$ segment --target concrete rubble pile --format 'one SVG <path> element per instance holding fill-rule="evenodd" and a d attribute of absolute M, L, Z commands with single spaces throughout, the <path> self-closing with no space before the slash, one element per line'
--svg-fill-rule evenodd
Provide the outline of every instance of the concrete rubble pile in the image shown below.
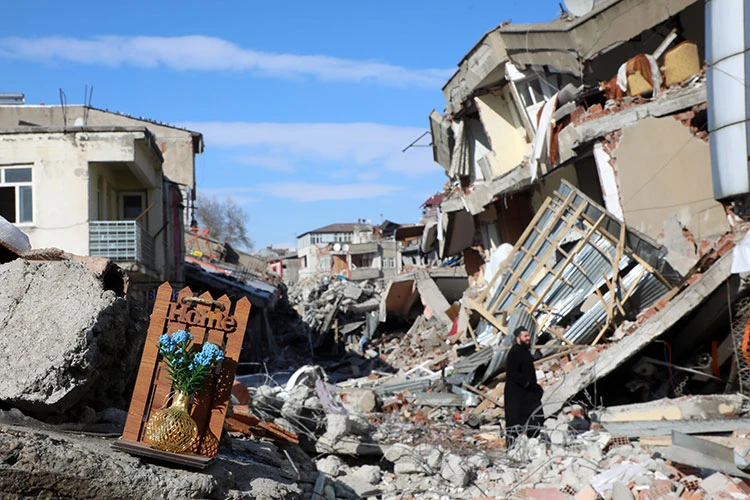
<path fill-rule="evenodd" d="M 299 315 L 307 330 L 306 334 L 310 340 L 311 348 L 317 347 L 320 343 L 332 341 L 336 344 L 346 344 L 347 339 L 358 341 L 362 335 L 371 337 L 377 323 L 377 315 L 373 314 L 380 307 L 382 288 L 382 280 L 354 282 L 342 277 L 321 273 L 296 283 L 288 290 L 288 299 Z"/>
<path fill-rule="evenodd" d="M 186 498 L 272 499 L 309 498 L 315 490 L 329 498 L 358 499 L 352 488 L 336 480 L 323 481 L 313 462 L 296 443 L 296 435 L 259 421 L 258 428 L 266 434 L 245 434 L 228 426 L 217 459 L 202 473 L 142 460 L 112 449 L 111 442 L 122 434 L 149 321 L 147 310 L 124 296 L 128 282 L 118 267 L 106 260 L 69 255 L 55 249 L 19 251 L 14 248 L 2 257 L 9 262 L 0 263 L 0 329 L 3 333 L 0 396 L 0 497 L 9 499 L 34 497 L 75 499 Z M 241 416 L 243 406 L 237 403 L 235 417 Z M 269 438 L 283 441 L 283 446 L 276 446 Z"/>
<path fill-rule="evenodd" d="M 487 396 L 473 416 L 489 421 L 503 414 L 499 407 L 492 411 L 490 400 L 501 398 L 504 379 L 504 361 L 516 328 L 523 325 L 534 335 L 537 377 L 545 389 L 544 412 L 548 415 L 558 412 L 566 402 L 634 357 L 636 373 L 645 364 L 666 371 L 650 350 L 647 357 L 639 353 L 662 335 L 664 350 L 671 347 L 670 327 L 682 318 L 702 312 L 705 299 L 719 293 L 721 285 L 726 282 L 732 298 L 743 292 L 737 280 L 727 283 L 734 240 L 741 238 L 743 233 L 729 234 L 705 246 L 695 265 L 682 276 L 667 263 L 665 249 L 637 231 L 627 228 L 565 181 L 537 216 L 537 220 L 488 280 L 467 289 L 457 311 L 443 298 L 443 311 L 453 317 L 453 322 L 428 322 L 421 316 L 399 341 L 384 337 L 379 347 L 387 363 L 402 370 L 400 375 L 378 381 L 380 393 L 408 390 L 419 400 L 470 401 L 478 395 Z M 731 336 L 726 338 L 715 361 L 721 369 L 731 366 Z M 389 309 L 388 302 L 394 302 L 394 286 L 389 284 L 380 310 Z M 682 345 L 697 348 L 704 337 L 681 339 Z M 565 224 L 558 222 L 560 214 L 580 212 L 578 220 L 568 215 Z M 675 382 L 687 383 L 686 377 L 670 375 L 675 390 Z M 491 390 L 487 395 L 473 386 L 485 383 Z M 440 390 L 450 393 L 439 397 L 425 392 Z M 540 239 L 552 244 L 538 245 Z"/>
<path fill-rule="evenodd" d="M 578 404 L 567 406 L 557 415 L 547 419 L 536 437 L 523 437 L 507 451 L 502 426 L 493 423 L 471 428 L 458 408 L 408 402 L 409 398 L 404 392 L 398 404 L 389 404 L 378 390 L 363 389 L 364 379 L 328 384 L 321 367 L 309 366 L 298 371 L 285 386 L 263 385 L 250 389 L 249 406 L 253 412 L 280 425 L 298 430 L 303 448 L 316 455 L 315 466 L 326 479 L 321 481 L 336 498 L 347 498 L 335 484 L 346 485 L 360 498 L 480 498 L 620 499 L 684 498 L 688 499 L 741 498 L 750 492 L 750 467 L 744 459 L 750 458 L 750 400 L 741 396 L 689 396 L 673 400 L 589 410 Z M 716 437 L 715 433 L 730 430 L 730 436 Z M 692 435 L 671 431 L 680 428 Z"/>

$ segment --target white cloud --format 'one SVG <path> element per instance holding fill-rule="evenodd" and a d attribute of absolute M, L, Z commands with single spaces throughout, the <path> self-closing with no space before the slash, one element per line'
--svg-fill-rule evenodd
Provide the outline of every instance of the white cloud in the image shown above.
<path fill-rule="evenodd" d="M 400 186 L 381 184 L 368 184 L 364 183 L 333 185 L 301 182 L 283 182 L 267 184 L 260 186 L 261 190 L 275 197 L 289 199 L 299 202 L 305 202 L 375 198 L 386 196 L 404 189 Z"/>
<path fill-rule="evenodd" d="M 390 86 L 415 86 L 431 88 L 440 88 L 453 72 L 448 69 L 412 69 L 375 61 L 353 60 L 321 55 L 308 55 L 264 52 L 243 48 L 220 38 L 197 35 L 175 37 L 139 36 L 103 36 L 86 39 L 66 37 L 44 37 L 34 38 L 12 37 L 0 38 L 0 57 L 45 61 L 63 61 L 85 64 L 97 64 L 111 66 L 131 66 L 148 68 L 165 67 L 178 70 L 221 71 L 223 70 L 248 71 L 278 77 L 310 77 L 326 81 L 369 83 Z"/>
<path fill-rule="evenodd" d="M 278 155 L 248 154 L 234 156 L 233 160 L 238 164 L 253 167 L 258 167 L 279 172 L 290 172 L 294 171 L 293 163 L 287 158 L 282 157 Z"/>
<path fill-rule="evenodd" d="M 401 175 L 419 175 L 440 169 L 439 165 L 433 161 L 431 148 L 411 148 L 405 152 L 401 151 L 424 132 L 423 127 L 397 126 L 374 123 L 264 123 L 236 122 L 188 122 L 179 125 L 203 133 L 208 147 L 238 149 L 242 151 L 238 158 L 245 157 L 263 162 L 266 168 L 285 167 L 285 171 L 293 170 L 292 165 L 300 166 L 315 162 L 344 164 L 346 168 L 330 168 L 324 173 L 327 177 L 342 178 L 347 169 L 351 171 L 351 177 L 355 178 L 359 175 L 365 175 L 364 179 L 373 180 L 374 172 L 389 172 Z"/>

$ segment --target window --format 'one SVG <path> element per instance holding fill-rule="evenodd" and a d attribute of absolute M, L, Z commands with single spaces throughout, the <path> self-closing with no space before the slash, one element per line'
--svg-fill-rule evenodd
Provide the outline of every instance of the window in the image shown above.
<path fill-rule="evenodd" d="M 145 193 L 129 192 L 120 193 L 122 219 L 127 220 L 136 219 L 145 209 Z"/>
<path fill-rule="evenodd" d="M 9 167 L 0 167 L 0 215 L 12 223 L 29 223 L 33 221 L 32 167 Z"/>

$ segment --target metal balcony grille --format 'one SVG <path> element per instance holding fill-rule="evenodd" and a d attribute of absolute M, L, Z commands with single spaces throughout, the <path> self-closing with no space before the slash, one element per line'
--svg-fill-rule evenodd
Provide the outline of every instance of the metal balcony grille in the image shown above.
<path fill-rule="evenodd" d="M 153 268 L 154 264 L 154 243 L 153 239 L 139 222 L 130 220 L 126 221 L 89 221 L 89 252 L 91 256 L 108 258 L 114 261 L 125 262 L 137 262 Z"/>

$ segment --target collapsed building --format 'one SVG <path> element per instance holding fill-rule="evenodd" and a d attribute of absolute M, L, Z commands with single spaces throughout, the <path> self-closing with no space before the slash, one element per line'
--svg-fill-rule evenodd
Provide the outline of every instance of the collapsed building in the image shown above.
<path fill-rule="evenodd" d="M 703 64 L 706 48 L 706 15 L 702 1 L 651 1 L 647 9 L 637 0 L 599 1 L 589 12 L 577 17 L 567 13 L 550 23 L 527 25 L 503 24 L 485 34 L 463 59 L 443 89 L 446 101 L 445 113 L 430 113 L 434 158 L 449 178 L 432 222 L 424 225 L 423 242 L 431 239 L 441 258 L 461 255 L 472 287 L 461 302 L 461 314 L 451 314 L 475 351 L 456 367 L 461 382 L 488 382 L 501 371 L 514 327 L 527 326 L 536 338 L 540 355 L 560 358 L 590 344 L 598 351 L 629 333 L 650 329 L 637 344 L 598 354 L 598 373 L 581 378 L 565 377 L 563 390 L 554 390 L 556 402 L 545 401 L 545 413 L 554 413 L 569 399 L 609 373 L 630 380 L 634 399 L 680 395 L 686 378 L 705 382 L 699 391 L 725 391 L 715 380 L 735 380 L 730 319 L 743 292 L 739 277 L 730 275 L 730 258 L 723 258 L 742 233 L 741 220 L 714 198 L 708 131 L 707 76 Z M 646 312 L 670 317 L 652 329 L 643 325 Z M 392 304 L 397 298 L 387 292 L 384 301 Z M 695 369 L 709 378 L 688 373 Z"/>
<path fill-rule="evenodd" d="M 441 256 L 453 255 L 478 243 L 487 251 L 506 243 L 515 244 L 548 195 L 565 179 L 618 218 L 656 240 L 663 237 L 664 221 L 673 218 L 691 231 L 697 241 L 717 236 L 729 229 L 723 207 L 713 199 L 709 151 L 706 127 L 706 80 L 700 66 L 705 46 L 703 5 L 699 2 L 656 1 L 645 10 L 639 1 L 603 1 L 587 15 L 573 19 L 562 18 L 546 24 L 501 26 L 487 33 L 459 64 L 459 69 L 443 88 L 446 99 L 446 115 L 430 114 L 434 157 L 452 181 L 440 205 L 440 221 L 444 236 L 440 243 Z M 668 244 L 676 262 L 687 250 Z M 662 80 L 659 62 L 666 76 Z"/>
<path fill-rule="evenodd" d="M 750 491 L 748 399 L 737 393 L 747 391 L 749 302 L 744 289 L 742 183 L 710 187 L 712 159 L 707 120 L 711 113 L 706 71 L 700 66 L 707 49 L 703 3 L 684 0 L 607 0 L 580 17 L 568 15 L 544 25 L 503 25 L 485 35 L 466 57 L 445 88 L 446 114 L 431 114 L 435 157 L 451 179 L 446 190 L 427 201 L 425 223 L 397 228 L 394 239 L 405 243 L 411 266 L 381 289 L 364 275 L 358 283 L 329 275 L 304 278 L 288 295 L 304 325 L 284 338 L 315 354 L 353 332 L 371 336 L 378 320 L 400 319 L 411 325 L 407 332 L 372 339 L 366 364 L 339 351 L 328 375 L 319 365 L 298 368 L 287 381 L 264 372 L 238 377 L 233 394 L 234 413 L 227 422 L 232 451 L 224 449 L 199 494 L 219 498 L 232 483 L 216 471 L 248 472 L 265 460 L 263 470 L 290 479 L 276 494 L 334 498 L 376 497 L 531 498 L 744 498 Z M 514 327 L 524 326 L 534 333 L 537 376 L 544 389 L 545 439 L 522 439 L 507 451 L 502 426 L 503 363 Z M 299 252 L 328 271 L 361 270 L 372 246 L 366 241 L 360 254 L 344 248 L 346 235 L 310 242 L 315 254 Z M 197 280 L 231 289 L 216 262 L 201 262 Z M 2 466 L 15 472 L 33 459 L 16 451 Z M 314 463 L 286 453 L 298 444 L 318 457 Z M 0 428 L 0 438 L 11 443 L 19 431 Z M 284 452 L 256 446 L 270 437 Z M 276 330 L 269 340 L 280 341 L 288 333 Z"/>

